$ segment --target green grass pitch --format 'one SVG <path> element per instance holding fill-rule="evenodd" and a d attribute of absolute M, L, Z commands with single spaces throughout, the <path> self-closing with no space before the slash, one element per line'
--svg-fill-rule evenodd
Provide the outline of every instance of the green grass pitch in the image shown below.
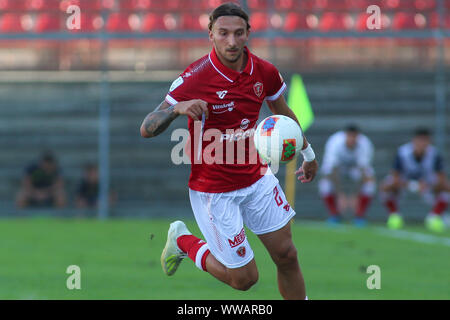
<path fill-rule="evenodd" d="M 259 272 L 259 282 L 247 292 L 237 292 L 194 267 L 193 261 L 186 259 L 172 278 L 163 274 L 160 264 L 160 254 L 165 243 L 169 220 L 111 220 L 102 222 L 97 220 L 40 218 L 36 219 L 0 219 L 0 299 L 281 299 L 277 288 L 275 267 L 256 236 L 248 232 L 250 242 L 254 250 Z M 293 234 L 310 299 L 450 299 L 450 231 L 440 235 L 429 234 L 422 226 L 408 227 L 402 231 L 393 233 L 378 225 L 359 230 L 351 226 L 333 228 L 321 223 L 310 223 L 297 219 L 293 225 Z M 81 269 L 81 290 L 67 290 L 66 285 L 68 265 L 78 265 Z M 381 269 L 381 289 L 369 290 L 365 284 L 369 275 L 366 271 L 368 265 L 378 265 Z M 192 232 L 199 235 L 195 221 L 186 221 Z"/>

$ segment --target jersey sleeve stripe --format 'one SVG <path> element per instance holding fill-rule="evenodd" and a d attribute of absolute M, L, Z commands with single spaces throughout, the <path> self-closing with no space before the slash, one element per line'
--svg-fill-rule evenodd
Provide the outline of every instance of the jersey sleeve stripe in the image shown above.
<path fill-rule="evenodd" d="M 169 103 L 170 105 L 174 105 L 178 103 L 178 101 L 176 100 L 168 94 L 167 94 L 165 98 L 165 101 Z"/>
<path fill-rule="evenodd" d="M 276 100 L 283 94 L 287 87 L 285 82 L 282 86 L 279 90 L 275 95 L 270 96 L 266 96 L 265 99 L 265 100 L 272 101 Z"/>

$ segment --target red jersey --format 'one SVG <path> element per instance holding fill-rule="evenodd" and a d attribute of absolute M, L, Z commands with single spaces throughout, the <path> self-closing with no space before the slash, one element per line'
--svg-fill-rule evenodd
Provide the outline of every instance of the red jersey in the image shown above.
<path fill-rule="evenodd" d="M 222 64 L 213 49 L 210 53 L 190 65 L 173 83 L 165 99 L 169 104 L 174 105 L 179 102 L 196 99 L 201 99 L 208 103 L 209 118 L 195 124 L 192 118 L 188 117 L 188 127 L 192 143 L 190 148 L 191 172 L 188 187 L 195 191 L 216 193 L 227 192 L 247 187 L 251 185 L 262 177 L 266 165 L 262 163 L 255 150 L 253 137 L 262 104 L 266 100 L 272 101 L 278 99 L 286 89 L 286 85 L 277 69 L 270 63 L 254 55 L 246 48 L 248 59 L 247 64 L 242 72 L 235 71 Z M 222 154 L 212 147 L 214 142 L 216 146 L 221 146 Z M 221 138 L 211 135 L 207 137 L 209 132 L 219 133 Z M 244 154 L 238 152 L 239 146 L 243 146 Z M 234 145 L 230 150 L 230 143 Z M 213 131 L 208 129 L 217 129 Z"/>

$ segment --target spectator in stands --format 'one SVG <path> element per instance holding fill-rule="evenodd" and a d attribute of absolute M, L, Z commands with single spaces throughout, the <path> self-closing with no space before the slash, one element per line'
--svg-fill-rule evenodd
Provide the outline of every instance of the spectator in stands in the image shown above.
<path fill-rule="evenodd" d="M 90 163 L 85 165 L 84 170 L 83 176 L 79 184 L 77 189 L 76 200 L 76 206 L 79 208 L 97 208 L 99 189 L 98 169 L 96 165 Z"/>
<path fill-rule="evenodd" d="M 403 219 L 398 209 L 398 198 L 405 189 L 411 192 L 420 194 L 432 204 L 431 210 L 425 219 L 425 224 L 428 229 L 435 232 L 441 232 L 445 229 L 445 225 L 442 216 L 448 205 L 450 194 L 450 186 L 444 170 L 443 159 L 439 151 L 431 143 L 431 134 L 429 130 L 425 128 L 417 128 L 411 141 L 399 147 L 397 152 L 392 171 L 385 179 L 381 187 L 381 194 L 384 204 L 388 211 L 389 215 L 387 223 L 388 227 L 392 229 L 400 229 L 403 225 Z"/>
<path fill-rule="evenodd" d="M 332 224 L 339 224 L 341 221 L 341 214 L 338 202 L 338 191 L 342 183 L 342 179 L 347 179 L 354 183 L 358 183 L 359 193 L 356 203 L 354 225 L 361 227 L 366 225 L 365 213 L 376 190 L 376 184 L 372 162 L 374 148 L 372 143 L 366 135 L 362 134 L 356 125 L 350 124 L 343 130 L 337 132 L 330 136 L 325 145 L 325 149 L 321 171 L 322 176 L 319 182 L 319 192 L 329 212 L 329 216 L 328 222 Z M 339 200 L 345 200 L 344 194 L 340 194 Z"/>
<path fill-rule="evenodd" d="M 40 159 L 37 163 L 33 163 L 26 168 L 24 177 L 23 177 L 21 189 L 19 191 L 16 200 L 17 206 L 21 208 L 30 207 L 56 207 L 60 208 L 65 206 L 66 200 L 64 181 L 60 173 L 56 159 L 51 152 L 47 151 L 42 154 Z"/>

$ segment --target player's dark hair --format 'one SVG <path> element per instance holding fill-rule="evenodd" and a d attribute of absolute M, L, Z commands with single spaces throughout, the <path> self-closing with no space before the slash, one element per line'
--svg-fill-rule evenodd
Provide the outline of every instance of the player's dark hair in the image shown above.
<path fill-rule="evenodd" d="M 234 3 L 230 2 L 228 2 L 223 4 L 218 7 L 210 14 L 209 19 L 208 30 L 212 30 L 213 25 L 218 18 L 222 16 L 236 16 L 240 17 L 246 21 L 247 26 L 247 30 L 249 30 L 250 29 L 249 18 L 248 14 L 238 5 Z"/>
<path fill-rule="evenodd" d="M 418 128 L 416 128 L 414 132 L 414 136 L 427 136 L 427 137 L 431 136 L 431 133 L 429 129 L 428 128 L 420 127 Z"/>
<path fill-rule="evenodd" d="M 345 128 L 345 132 L 354 133 L 359 133 L 360 131 L 359 127 L 357 125 L 353 124 L 348 124 Z"/>

